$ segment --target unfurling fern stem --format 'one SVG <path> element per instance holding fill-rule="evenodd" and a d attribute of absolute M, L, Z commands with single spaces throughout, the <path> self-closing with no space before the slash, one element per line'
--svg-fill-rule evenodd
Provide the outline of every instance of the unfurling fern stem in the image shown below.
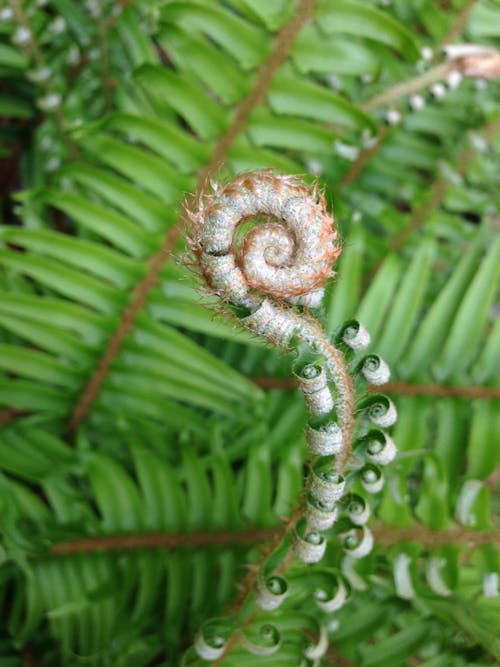
<path fill-rule="evenodd" d="M 370 505 L 358 492 L 375 493 L 382 488 L 384 478 L 379 467 L 393 460 L 396 450 L 390 436 L 369 426 L 387 427 L 394 423 L 396 416 L 392 402 L 385 397 L 373 397 L 355 405 L 355 374 L 374 384 L 387 383 L 389 372 L 384 360 L 373 354 L 361 359 L 357 354 L 370 343 L 369 333 L 356 321 L 348 322 L 336 332 L 335 343 L 330 340 L 319 323 L 308 311 L 320 308 L 326 280 L 333 275 L 332 266 L 342 252 L 339 236 L 323 197 L 316 188 L 308 188 L 295 177 L 276 175 L 267 170 L 243 175 L 201 200 L 198 211 L 189 214 L 193 224 L 191 246 L 198 266 L 210 293 L 219 297 L 243 327 L 281 349 L 296 352 L 295 375 L 309 413 L 306 438 L 310 454 L 308 480 L 299 509 L 286 523 L 278 538 L 263 554 L 260 566 L 251 570 L 245 580 L 239 603 L 232 608 L 238 622 L 225 639 L 204 650 L 203 628 L 197 638 L 195 649 L 200 657 L 222 663 L 233 644 L 238 643 L 253 652 L 252 644 L 243 634 L 254 619 L 254 612 L 241 619 L 240 613 L 251 593 L 257 608 L 270 611 L 281 605 L 290 592 L 283 575 L 294 554 L 303 563 L 315 563 L 322 559 L 328 543 L 322 532 L 331 528 L 342 510 L 344 515 L 343 548 L 349 558 L 362 558 L 372 549 L 373 537 L 366 523 L 370 515 Z M 304 654 L 322 650 L 325 634 L 320 627 L 318 647 L 304 649 Z M 359 425 L 354 418 L 358 412 L 362 418 Z M 354 484 L 356 493 L 345 493 Z M 271 643 L 278 651 L 280 640 Z M 342 579 L 335 585 L 342 591 Z"/>

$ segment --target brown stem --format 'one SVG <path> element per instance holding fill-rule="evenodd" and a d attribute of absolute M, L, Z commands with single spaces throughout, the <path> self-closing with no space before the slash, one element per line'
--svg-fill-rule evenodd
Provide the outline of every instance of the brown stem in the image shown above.
<path fill-rule="evenodd" d="M 163 548 L 174 550 L 184 546 L 189 546 L 195 548 L 202 548 L 215 545 L 228 547 L 243 544 L 254 544 L 274 539 L 281 534 L 281 528 L 267 529 L 250 528 L 245 530 L 237 531 L 228 531 L 185 533 L 154 533 L 101 536 L 82 538 L 57 544 L 51 547 L 50 552 L 51 556 L 60 556 L 83 552 L 142 549 Z"/>
<path fill-rule="evenodd" d="M 500 388 L 495 387 L 473 386 L 469 387 L 459 386 L 450 386 L 434 384 L 428 384 L 408 383 L 400 381 L 396 381 L 382 385 L 368 385 L 368 391 L 376 393 L 382 392 L 382 393 L 406 395 L 423 395 L 447 397 L 479 398 L 486 399 L 493 399 L 500 398 Z M 297 384 L 294 378 L 290 378 L 281 379 L 269 377 L 252 378 L 254 383 L 261 388 L 290 390 L 297 389 Z"/>
<path fill-rule="evenodd" d="M 40 667 L 40 663 L 33 653 L 30 646 L 25 646 L 22 650 L 22 661 L 23 667 Z"/>
<path fill-rule="evenodd" d="M 442 44 L 445 45 L 452 43 L 455 39 L 461 35 L 464 30 L 470 14 L 476 5 L 479 0 L 470 0 L 466 6 L 460 11 L 456 19 L 449 32 L 445 36 L 442 40 Z"/>
<path fill-rule="evenodd" d="M 357 158 L 353 163 L 351 167 L 342 178 L 340 182 L 340 187 L 344 187 L 357 179 L 367 164 L 376 154 L 380 150 L 381 145 L 393 128 L 391 125 L 383 125 L 380 129 L 371 146 L 362 150 Z"/>
<path fill-rule="evenodd" d="M 424 395 L 446 397 L 480 398 L 487 399 L 495 399 L 500 398 L 500 388 L 494 387 L 473 386 L 469 387 L 457 386 L 447 386 L 435 384 L 411 384 L 403 382 L 394 382 L 379 386 L 369 385 L 368 390 L 374 392 L 383 391 L 384 393 L 410 395 Z"/>
<path fill-rule="evenodd" d="M 390 132 L 393 128 L 388 125 L 382 125 L 379 129 L 378 134 L 372 146 L 362 151 L 351 167 L 349 171 L 345 174 L 340 183 L 341 188 L 356 180 L 369 161 L 377 154 Z M 467 6 L 459 13 L 450 31 L 442 40 L 440 44 L 445 45 L 451 42 L 462 33 L 469 15 L 478 0 L 471 0 Z M 404 87 L 408 84 L 404 82 L 390 88 L 380 95 L 365 103 L 362 107 L 366 110 L 373 108 L 376 100 L 385 99 L 387 102 L 389 90 L 398 92 L 400 97 L 403 94 L 407 95 L 409 89 Z M 429 85 L 428 79 L 417 78 L 412 81 L 419 81 L 419 85 L 424 84 Z M 416 92 L 417 88 L 409 92 Z"/>
<path fill-rule="evenodd" d="M 451 185 L 449 179 L 443 177 L 436 180 L 433 185 L 430 193 L 425 203 L 412 214 L 406 224 L 403 230 L 393 237 L 390 242 L 390 245 L 393 250 L 397 251 L 405 244 L 408 239 L 422 224 L 427 218 L 432 210 L 439 206 L 444 199 Z M 460 153 L 457 159 L 455 170 L 459 176 L 464 176 L 477 154 L 477 149 L 470 145 Z M 489 141 L 496 133 L 500 127 L 500 120 L 496 119 L 486 124 L 483 131 L 486 141 Z"/>
<path fill-rule="evenodd" d="M 262 552 L 258 564 L 250 566 L 247 573 L 240 586 L 240 593 L 230 607 L 232 615 L 238 613 L 252 588 L 261 566 L 282 541 L 288 531 L 292 529 L 302 514 L 301 510 L 297 510 L 282 526 L 274 528 L 250 528 L 238 531 L 221 530 L 212 532 L 202 531 L 190 533 L 156 533 L 98 536 L 82 538 L 53 545 L 50 550 L 50 556 L 62 556 L 85 552 L 163 548 L 173 550 L 183 547 L 204 548 L 211 546 L 220 546 L 229 547 L 239 545 L 268 543 Z M 436 531 L 419 524 L 413 527 L 400 529 L 378 523 L 372 529 L 376 542 L 384 546 L 391 546 L 402 541 L 417 541 L 430 548 L 453 543 L 476 546 L 488 543 L 496 544 L 500 543 L 500 529 L 476 531 L 456 526 L 450 530 Z"/>
<path fill-rule="evenodd" d="M 406 97 L 430 86 L 435 83 L 444 79 L 456 66 L 453 62 L 446 62 L 418 76 L 392 86 L 361 105 L 361 108 L 366 111 L 389 105 L 402 97 Z"/>
<path fill-rule="evenodd" d="M 418 542 L 429 548 L 434 548 L 449 544 L 458 544 L 474 546 L 475 547 L 486 544 L 500 544 L 500 530 L 475 531 L 460 527 L 455 527 L 449 530 L 437 531 L 433 530 L 421 525 L 417 525 L 411 528 L 400 529 L 387 526 L 378 523 L 372 530 L 375 539 L 377 543 L 383 546 L 389 547 L 404 541 Z"/>
<path fill-rule="evenodd" d="M 108 25 L 100 12 L 98 19 L 98 31 L 101 56 L 101 73 L 103 93 L 105 105 L 105 111 L 111 110 L 112 106 L 112 91 L 114 84 L 110 76 L 110 66 L 108 40 Z"/>
<path fill-rule="evenodd" d="M 211 178 L 218 171 L 235 139 L 245 126 L 252 110 L 262 99 L 276 71 L 288 55 L 294 40 L 302 26 L 311 19 L 316 0 L 301 0 L 296 13 L 287 25 L 282 28 L 277 35 L 273 51 L 265 64 L 261 67 L 255 84 L 249 95 L 239 106 L 231 124 L 216 146 L 209 163 L 199 174 L 195 191 L 187 200 L 184 207 L 185 211 L 192 209 L 197 203 Z M 170 256 L 181 232 L 187 225 L 187 215 L 185 212 L 176 224 L 168 231 L 161 249 L 150 260 L 147 275 L 135 286 L 131 302 L 124 312 L 117 328 L 108 340 L 108 344 L 93 374 L 85 386 L 71 416 L 69 423 L 69 430 L 72 434 L 85 419 L 99 391 L 100 387 L 121 347 L 123 340 L 131 330 L 136 316 L 141 311 L 152 288 L 156 285 L 161 269 Z"/>
<path fill-rule="evenodd" d="M 241 583 L 239 595 L 230 607 L 230 613 L 236 617 L 241 611 L 245 602 L 251 594 L 261 571 L 262 567 L 271 554 L 277 549 L 288 532 L 293 529 L 302 514 L 301 508 L 294 512 L 288 520 L 284 523 L 279 532 L 273 537 L 271 542 L 262 550 L 258 563 L 249 567 L 246 575 Z M 238 643 L 239 632 L 249 625 L 255 616 L 255 612 L 251 612 L 244 620 L 238 628 L 232 633 L 227 642 L 223 653 L 214 664 L 214 667 L 220 667 L 223 663 L 234 645 Z M 284 561 L 277 570 L 280 574 L 291 561 L 293 556 L 290 550 L 285 557 Z"/>
<path fill-rule="evenodd" d="M 389 241 L 390 248 L 397 252 L 404 246 L 407 241 L 426 221 L 430 213 L 442 203 L 451 185 L 449 179 L 445 177 L 441 177 L 434 181 L 429 194 L 425 202 L 417 209 L 413 213 L 409 218 L 404 228 L 397 234 L 392 237 Z M 458 176 L 464 176 L 477 154 L 477 149 L 471 146 L 463 150 L 457 157 L 455 171 Z M 494 136 L 500 127 L 500 121 L 498 118 L 487 123 L 482 130 L 486 141 L 490 141 Z M 366 287 L 370 283 L 380 267 L 383 260 L 379 260 L 374 266 L 366 275 L 363 280 L 363 286 Z"/>
<path fill-rule="evenodd" d="M 0 426 L 4 426 L 13 421 L 24 415 L 29 414 L 29 411 L 21 410 L 13 408 L 5 408 L 0 410 Z"/>
<path fill-rule="evenodd" d="M 27 15 L 24 11 L 19 0 L 9 0 L 9 4 L 13 10 L 19 24 L 29 31 L 31 37 L 24 48 L 28 54 L 32 56 L 38 68 L 45 67 L 45 60 L 43 54 L 36 41 Z M 54 113 L 54 117 L 63 141 L 65 144 L 69 154 L 74 159 L 80 158 L 80 150 L 67 134 L 64 125 L 64 118 L 59 107 Z M 43 83 L 43 85 L 47 94 L 54 92 L 53 83 L 51 77 Z"/>
<path fill-rule="evenodd" d="M 334 646 L 330 645 L 325 655 L 327 661 L 327 665 L 334 667 L 357 667 L 352 662 L 340 654 Z"/>
<path fill-rule="evenodd" d="M 343 441 L 343 446 L 341 452 L 336 458 L 336 469 L 339 473 L 343 473 L 346 465 L 352 454 L 352 445 L 354 426 L 355 402 L 355 394 L 353 386 L 353 381 L 348 371 L 341 352 L 326 340 L 317 339 L 322 343 L 320 349 L 324 350 L 324 355 L 331 359 L 340 376 L 336 384 L 339 397 L 342 403 L 338 408 L 339 422 L 342 429 Z"/>

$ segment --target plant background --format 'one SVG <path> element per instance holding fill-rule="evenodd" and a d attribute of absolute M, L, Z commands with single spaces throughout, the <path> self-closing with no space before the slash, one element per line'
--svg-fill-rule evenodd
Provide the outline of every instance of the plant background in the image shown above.
<path fill-rule="evenodd" d="M 463 64 L 444 60 L 440 48 L 447 43 L 472 42 L 498 48 L 500 40 L 499 2 L 313 0 L 142 1 L 8 0 L 0 8 L 0 115 L 3 222 L 0 255 L 0 532 L 0 665 L 178 665 L 193 637 L 203 620 L 225 614 L 243 570 L 296 504 L 303 480 L 305 410 L 290 381 L 290 360 L 238 330 L 222 314 L 214 315 L 190 270 L 179 262 L 184 246 L 184 200 L 192 207 L 211 180 L 265 167 L 319 179 L 346 244 L 324 305 L 324 321 L 329 332 L 355 314 L 371 331 L 374 349 L 391 363 L 393 382 L 385 388 L 397 405 L 400 416 L 393 435 L 400 452 L 376 507 L 376 550 L 347 575 L 353 587 L 351 602 L 334 615 L 319 614 L 310 595 L 311 569 L 295 571 L 296 599 L 273 617 L 285 645 L 273 658 L 258 658 L 235 646 L 225 665 L 299 665 L 319 619 L 329 629 L 330 647 L 321 665 L 487 666 L 500 661 L 498 488 L 500 448 L 500 368 L 498 168 L 500 148 L 497 82 L 470 76 L 450 88 L 445 76 Z M 443 596 L 427 573 L 432 557 L 442 561 L 441 578 L 451 594 Z M 401 553 L 408 556 L 404 585 L 393 564 Z M 338 565 L 340 547 L 332 540 L 325 562 Z M 399 111 L 402 122 L 387 123 L 388 111 Z"/>

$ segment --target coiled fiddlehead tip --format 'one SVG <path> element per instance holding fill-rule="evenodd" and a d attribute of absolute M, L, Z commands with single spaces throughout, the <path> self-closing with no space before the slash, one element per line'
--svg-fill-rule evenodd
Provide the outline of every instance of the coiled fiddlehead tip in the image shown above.
<path fill-rule="evenodd" d="M 270 169 L 257 172 L 242 174 L 225 186 L 202 198 L 197 211 L 189 215 L 193 224 L 191 245 L 202 273 L 210 289 L 224 300 L 236 305 L 244 305 L 254 308 L 261 304 L 263 294 L 281 300 L 309 305 L 318 305 L 326 279 L 332 275 L 332 265 L 341 253 L 338 231 L 334 228 L 333 216 L 328 212 L 324 198 L 315 187 L 309 189 L 295 177 L 274 174 Z M 242 227 L 243 223 L 249 223 L 249 230 Z"/>

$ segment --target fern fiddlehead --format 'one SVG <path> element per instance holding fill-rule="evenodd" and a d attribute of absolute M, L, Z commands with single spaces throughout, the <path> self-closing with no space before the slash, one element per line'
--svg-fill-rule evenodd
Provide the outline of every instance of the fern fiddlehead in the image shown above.
<path fill-rule="evenodd" d="M 322 532 L 331 528 L 344 513 L 343 549 L 352 558 L 362 558 L 372 550 L 373 536 L 366 524 L 370 515 L 370 504 L 359 493 L 375 493 L 383 487 L 383 475 L 379 467 L 392 461 L 397 451 L 392 439 L 379 428 L 393 425 L 396 418 L 395 408 L 386 396 L 355 404 L 355 382 L 358 375 L 373 384 L 384 384 L 390 371 L 382 358 L 372 354 L 360 360 L 353 357 L 370 343 L 369 333 L 357 321 L 350 321 L 340 328 L 333 343 L 309 311 L 321 305 L 326 280 L 333 275 L 332 266 L 341 253 L 339 235 L 322 195 L 315 188 L 309 189 L 295 177 L 276 175 L 267 170 L 243 175 L 201 200 L 198 211 L 190 214 L 193 224 L 191 244 L 199 269 L 210 292 L 221 299 L 245 328 L 279 348 L 297 353 L 295 374 L 309 413 L 306 438 L 310 454 L 308 480 L 301 506 L 289 521 L 278 543 L 268 550 L 246 589 L 260 609 L 269 612 L 278 608 L 289 594 L 287 581 L 282 576 L 293 553 L 303 563 L 314 564 L 323 558 L 328 543 Z M 252 643 L 244 640 L 240 629 L 204 651 L 204 638 L 199 633 L 195 646 L 198 656 L 221 664 L 232 643 L 238 643 L 252 652 Z M 280 559 L 273 558 L 272 569 L 266 562 L 293 529 L 293 551 L 280 549 Z M 337 592 L 318 597 L 319 604 L 332 597 L 340 606 L 344 599 L 342 579 L 337 579 Z M 243 627 L 248 627 L 251 615 L 244 620 Z M 353 486 L 358 493 L 345 493 Z M 273 645 L 277 651 L 281 643 L 277 640 Z M 363 418 L 356 422 L 358 412 Z"/>

